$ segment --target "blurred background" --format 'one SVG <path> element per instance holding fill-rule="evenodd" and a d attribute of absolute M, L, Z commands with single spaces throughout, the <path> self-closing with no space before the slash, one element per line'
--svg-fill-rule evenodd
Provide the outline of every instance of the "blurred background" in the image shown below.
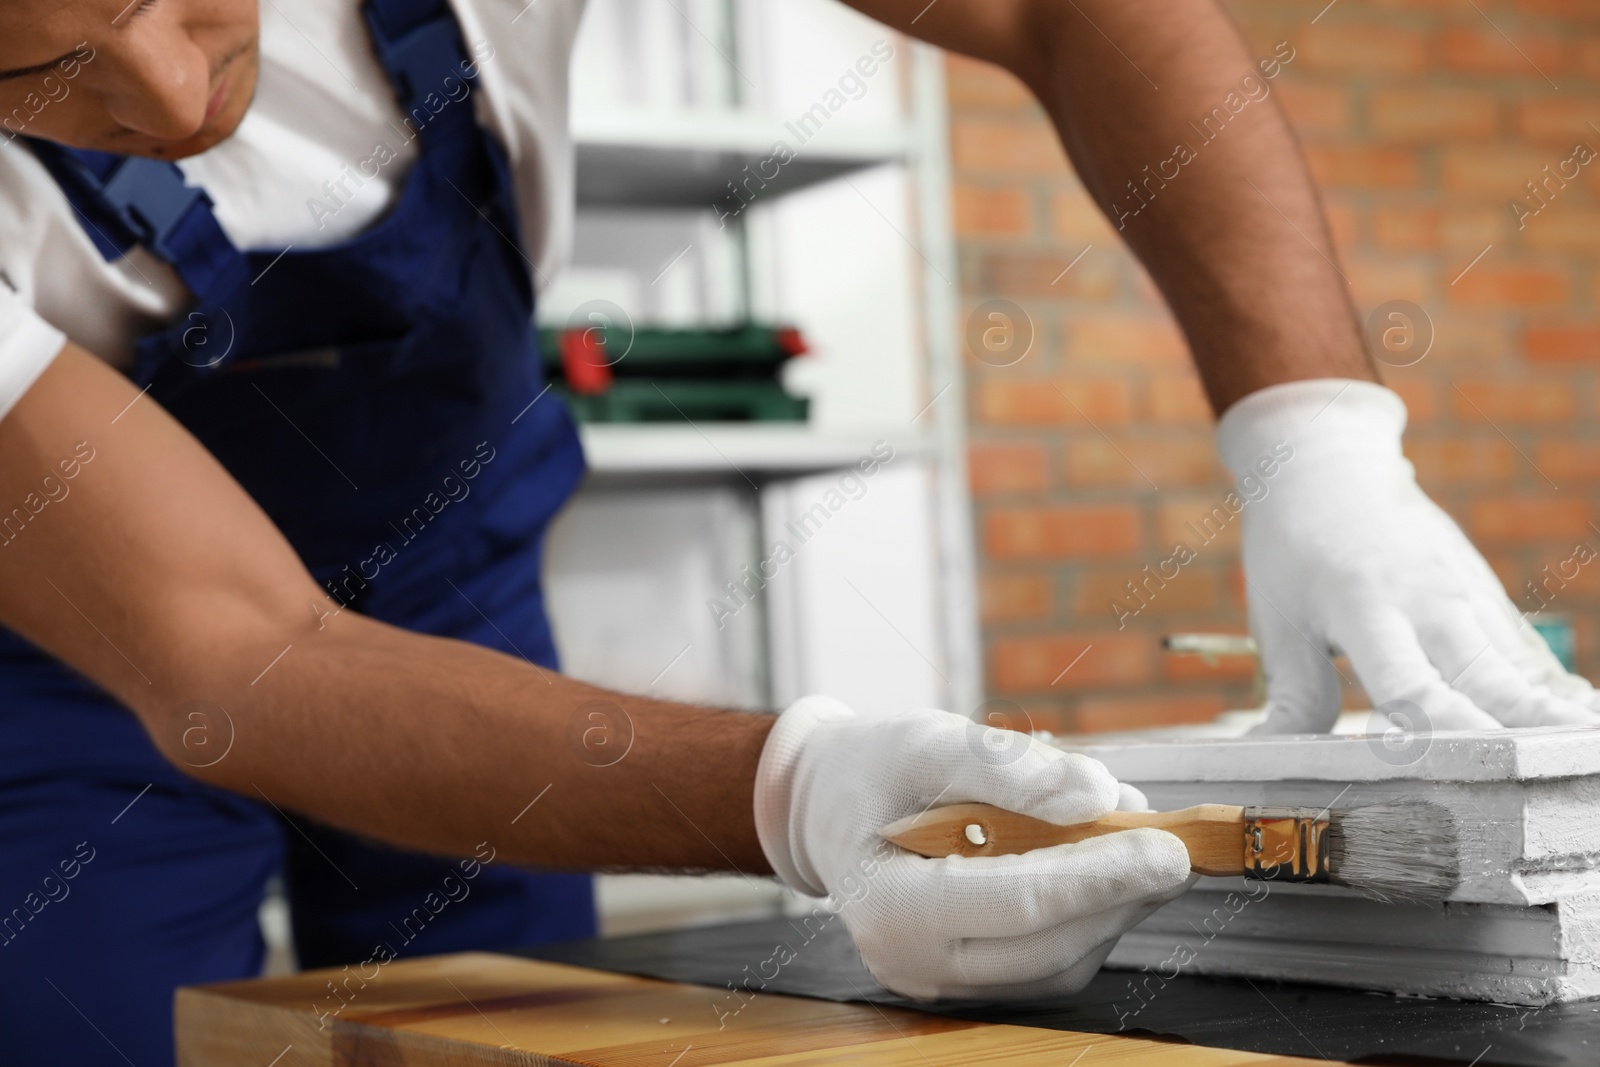
<path fill-rule="evenodd" d="M 1287 40 L 1295 53 L 1271 86 L 1297 132 L 1324 195 L 1340 262 L 1370 335 L 1391 332 L 1388 351 L 1375 345 L 1386 383 L 1405 398 L 1412 417 L 1405 445 L 1425 489 L 1458 520 L 1496 568 L 1513 598 L 1591 678 L 1600 669 L 1594 616 L 1600 567 L 1577 561 L 1600 547 L 1595 511 L 1600 445 L 1595 423 L 1600 345 L 1600 168 L 1562 163 L 1600 149 L 1600 5 L 1580 0 L 1460 0 L 1256 2 L 1226 2 L 1259 57 Z M 968 362 L 970 478 L 976 506 L 987 692 L 1021 702 L 1037 724 L 1068 732 L 1199 721 L 1251 700 L 1254 663 L 1249 656 L 1165 656 L 1159 637 L 1174 630 L 1245 631 L 1235 523 L 1118 633 L 1107 601 L 1137 605 L 1123 585 L 1212 508 L 1229 484 L 1212 449 L 1211 418 L 1180 336 L 1146 278 L 1074 178 L 1039 108 L 1016 82 L 991 68 L 951 57 L 946 69 L 963 308 L 1002 294 L 1023 305 L 1042 330 L 1037 356 L 1004 371 Z M 1053 686 L 1059 669 L 1092 642 L 1092 651 Z M 1087 245 L 1093 248 L 1059 283 L 1052 280 Z M 1397 300 L 1411 304 L 1396 320 L 1381 312 Z"/>
<path fill-rule="evenodd" d="M 580 202 L 573 263 L 540 300 L 547 364 L 581 419 L 592 474 L 549 542 L 550 605 L 568 673 L 616 688 L 748 708 L 776 708 L 809 691 L 888 711 L 939 705 L 997 725 L 1072 733 L 1196 724 L 1257 701 L 1254 656 L 1222 644 L 1205 656 L 1165 651 L 1166 635 L 1246 633 L 1235 521 L 1206 524 L 1232 487 L 1212 448 L 1212 419 L 1182 339 L 1147 278 L 1075 177 L 1039 105 L 1005 72 L 908 42 L 830 0 L 589 0 L 571 87 Z M 1424 487 L 1463 525 L 1561 655 L 1591 677 L 1597 669 L 1600 295 L 1600 13 L 1592 0 L 1226 0 L 1255 54 L 1284 60 L 1271 94 L 1288 113 L 1323 190 L 1340 262 L 1388 382 L 1411 408 L 1407 447 Z M 630 876 L 599 879 L 605 931 L 615 933 L 765 914 L 796 906 L 761 881 Z M 1144 581 L 1180 540 L 1198 550 L 1175 580 Z"/>
<path fill-rule="evenodd" d="M 1179 655 L 1162 650 L 1166 634 L 1246 632 L 1235 521 L 1203 547 L 1195 535 L 1232 487 L 1212 449 L 1212 420 L 1181 337 L 1148 280 L 1074 176 L 1039 104 L 1002 70 L 921 48 L 826 0 L 591 0 L 575 62 L 572 115 L 580 153 L 580 213 L 574 264 L 545 297 L 540 318 L 549 328 L 583 327 L 605 300 L 637 330 L 754 324 L 797 328 L 808 350 L 777 368 L 783 390 L 810 403 L 795 422 L 675 410 L 658 422 L 587 425 L 595 476 L 552 540 L 552 604 L 569 671 L 610 685 L 752 707 L 779 706 L 810 690 L 885 709 L 940 705 L 1002 725 L 1080 733 L 1204 721 L 1255 701 L 1255 661 L 1249 654 Z M 1600 167 L 1577 162 L 1600 147 L 1600 7 L 1587 0 L 1233 2 L 1228 4 L 1256 55 L 1291 55 L 1270 87 L 1300 136 L 1326 199 L 1338 255 L 1390 383 L 1413 413 L 1406 446 L 1425 488 L 1463 524 L 1525 609 L 1582 672 L 1596 667 L 1595 597 L 1600 596 L 1596 519 L 1600 337 Z M 880 440 L 896 457 L 831 509 L 827 491 Z M 1199 551 L 1174 581 L 1143 580 L 1180 540 Z M 831 517 L 803 544 L 785 526 L 820 502 Z M 795 558 L 762 569 L 785 539 Z"/>

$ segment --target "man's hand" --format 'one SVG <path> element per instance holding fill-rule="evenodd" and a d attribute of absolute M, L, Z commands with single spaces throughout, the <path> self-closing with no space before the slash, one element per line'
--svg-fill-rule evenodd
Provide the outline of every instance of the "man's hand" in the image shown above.
<path fill-rule="evenodd" d="M 1588 682 L 1565 671 L 1532 626 L 1515 610 L 1494 573 L 1458 527 L 1417 485 L 1399 444 L 1407 413 L 1398 395 L 1369 382 L 1328 379 L 1289 383 L 1257 392 L 1232 407 L 1218 425 L 1219 451 L 1241 485 L 1243 554 L 1251 623 L 1266 674 L 1268 718 L 1260 730 L 1273 733 L 1322 731 L 1331 727 L 1340 705 L 1339 676 L 1327 653 L 1330 645 L 1344 653 L 1376 709 L 1400 712 L 1416 728 L 1448 729 L 1600 722 L 1600 700 Z"/>
<path fill-rule="evenodd" d="M 1079 990 L 1097 971 L 1121 934 L 1192 883 L 1188 853 L 1178 837 L 1144 828 L 1003 857 L 930 859 L 903 852 L 878 836 L 883 825 L 938 805 L 981 801 L 1063 825 L 1095 819 L 1119 807 L 1144 807 L 1138 792 L 1119 785 L 1098 761 L 1054 749 L 1021 734 L 987 729 L 947 711 L 865 717 L 828 698 L 808 697 L 786 711 L 768 738 L 758 771 L 755 796 L 757 829 L 768 861 L 790 886 L 805 894 L 833 896 L 871 974 L 887 988 L 911 997 L 1037 997 Z"/>

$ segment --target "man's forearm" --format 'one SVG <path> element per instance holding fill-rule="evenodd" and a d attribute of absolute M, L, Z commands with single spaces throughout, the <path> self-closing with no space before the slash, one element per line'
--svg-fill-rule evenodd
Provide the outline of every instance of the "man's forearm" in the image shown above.
<path fill-rule="evenodd" d="M 1252 75 L 1258 96 L 1273 86 L 1215 0 L 940 0 L 851 0 L 854 6 L 929 41 L 1006 66 L 1024 80 L 1047 108 L 1083 182 L 1159 286 L 1184 331 L 1217 414 L 1249 392 L 1284 381 L 1323 377 L 1375 378 L 1314 186 L 1274 94 L 1252 100 L 1239 83 Z M 1218 108 L 1223 120 L 1202 121 Z"/>
<path fill-rule="evenodd" d="M 1083 181 L 1156 281 L 1184 330 L 1217 414 L 1246 394 L 1283 381 L 1323 377 L 1375 378 L 1314 186 L 1275 96 L 1252 101 L 1239 84 L 1247 76 L 1259 87 L 1272 85 L 1214 0 L 1082 0 L 1059 8 L 1046 66 L 1034 73 L 1034 87 L 1054 120 Z M 1122 56 L 1087 22 L 1090 18 L 1128 55 Z M 1227 122 L 1204 121 L 1218 107 Z"/>
<path fill-rule="evenodd" d="M 225 787 L 350 830 L 424 849 L 460 854 L 487 840 L 506 860 L 563 868 L 654 868 L 768 871 L 754 831 L 751 800 L 755 769 L 772 717 L 686 706 L 605 691 L 472 644 L 411 634 L 347 612 L 296 632 L 267 635 L 177 698 L 180 707 L 225 706 L 232 722 L 233 751 L 214 766 L 190 772 Z M 162 748 L 179 767 L 204 761 L 182 734 L 196 723 L 169 717 Z M 275 644 L 294 648 L 252 685 L 239 667 L 272 659 Z"/>
<path fill-rule="evenodd" d="M 397 844 L 470 856 L 483 841 L 509 861 L 560 867 L 651 867 L 767 870 L 753 826 L 752 783 L 771 717 L 691 707 L 605 692 L 479 646 L 409 633 L 344 610 L 320 589 L 271 522 L 207 452 L 152 401 L 96 358 L 70 344 L 0 424 L 0 502 L 53 500 L 0 548 L 0 620 L 105 688 L 137 714 L 164 755 L 185 772 L 257 800 Z"/>

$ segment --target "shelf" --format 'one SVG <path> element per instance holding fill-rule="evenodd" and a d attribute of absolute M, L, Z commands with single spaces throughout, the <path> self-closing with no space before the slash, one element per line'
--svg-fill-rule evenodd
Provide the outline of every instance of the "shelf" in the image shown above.
<path fill-rule="evenodd" d="M 730 196 L 728 182 L 747 177 L 744 168 L 766 180 L 765 189 L 751 183 L 764 197 L 791 191 L 861 169 L 906 158 L 911 133 L 903 124 L 830 122 L 806 142 L 781 118 L 753 112 L 632 109 L 578 114 L 573 121 L 577 174 L 577 198 L 579 206 L 710 207 Z M 773 151 L 780 140 L 793 155 L 785 163 Z"/>
<path fill-rule="evenodd" d="M 932 440 L 906 426 L 822 431 L 801 425 L 703 424 L 699 426 L 587 424 L 579 429 L 591 473 L 602 476 L 656 475 L 715 476 L 739 479 L 742 475 L 754 480 L 773 474 L 798 474 L 847 468 L 869 454 L 875 442 L 888 441 L 898 457 L 932 455 Z"/>

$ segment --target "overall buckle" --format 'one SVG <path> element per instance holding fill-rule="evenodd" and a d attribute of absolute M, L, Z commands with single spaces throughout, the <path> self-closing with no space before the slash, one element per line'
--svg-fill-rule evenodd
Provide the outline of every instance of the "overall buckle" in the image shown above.
<path fill-rule="evenodd" d="M 201 202 L 210 208 L 212 201 L 203 189 L 188 185 L 176 165 L 140 157 L 128 157 L 118 164 L 113 174 L 101 184 L 101 192 L 106 204 L 139 241 L 166 262 L 173 263 L 177 255 L 168 245 L 169 239 L 192 207 Z"/>

